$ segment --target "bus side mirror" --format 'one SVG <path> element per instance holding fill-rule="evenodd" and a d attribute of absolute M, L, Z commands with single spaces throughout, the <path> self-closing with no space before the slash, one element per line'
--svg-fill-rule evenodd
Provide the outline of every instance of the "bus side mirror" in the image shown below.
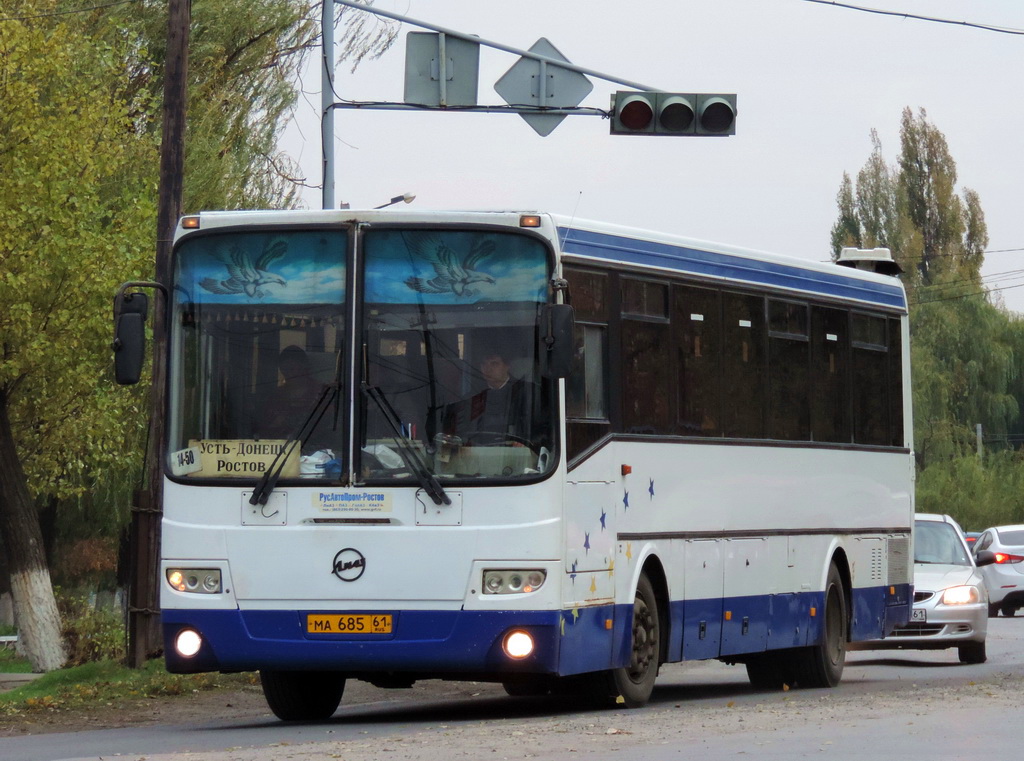
<path fill-rule="evenodd" d="M 543 339 L 547 349 L 544 368 L 544 376 L 551 378 L 564 378 L 570 375 L 573 363 L 574 347 L 574 311 L 572 306 L 567 304 L 554 304 L 546 306 L 543 316 L 542 329 L 544 333 Z"/>
<path fill-rule="evenodd" d="M 148 297 L 141 293 L 132 293 L 116 298 L 114 307 L 115 333 L 112 346 L 114 353 L 116 382 L 121 385 L 132 385 L 139 382 L 145 355 L 145 321 L 148 309 Z"/>

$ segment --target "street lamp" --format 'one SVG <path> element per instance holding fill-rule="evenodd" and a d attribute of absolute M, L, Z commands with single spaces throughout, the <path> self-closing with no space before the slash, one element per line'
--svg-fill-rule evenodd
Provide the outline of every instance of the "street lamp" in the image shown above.
<path fill-rule="evenodd" d="M 393 197 L 385 204 L 373 208 L 380 209 L 402 202 L 409 204 L 417 197 L 414 194 L 406 193 L 405 194 Z"/>

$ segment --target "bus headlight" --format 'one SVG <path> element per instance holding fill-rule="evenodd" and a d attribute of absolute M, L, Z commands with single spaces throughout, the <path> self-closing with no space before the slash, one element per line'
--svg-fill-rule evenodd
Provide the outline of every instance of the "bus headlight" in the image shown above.
<path fill-rule="evenodd" d="M 534 592 L 542 586 L 546 579 L 546 572 L 541 569 L 527 569 L 523 570 L 510 569 L 484 570 L 482 586 L 485 594 L 518 594 Z"/>
<path fill-rule="evenodd" d="M 172 568 L 166 570 L 166 578 L 171 587 L 180 592 L 185 592 L 205 594 L 219 594 L 222 590 L 221 573 L 220 569 L 188 569 Z"/>

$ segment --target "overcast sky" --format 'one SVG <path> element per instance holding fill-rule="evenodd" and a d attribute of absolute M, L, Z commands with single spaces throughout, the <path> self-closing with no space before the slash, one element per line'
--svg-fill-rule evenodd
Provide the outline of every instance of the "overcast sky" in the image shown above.
<path fill-rule="evenodd" d="M 826 261 L 842 172 L 855 176 L 870 154 L 870 129 L 877 129 L 889 164 L 898 156 L 902 108 L 926 108 L 929 120 L 944 133 L 958 168 L 959 185 L 979 192 L 991 237 L 983 273 L 1011 310 L 1024 311 L 1024 223 L 1019 187 L 1024 161 L 1024 100 L 1018 88 L 1024 68 L 1024 4 L 1017 0 L 853 0 L 856 6 L 1020 30 L 1020 35 L 869 13 L 802 0 L 515 0 L 377 0 L 377 7 L 524 49 L 545 36 L 574 64 L 668 91 L 727 92 L 738 94 L 737 135 L 726 138 L 612 136 L 607 119 L 571 115 L 547 137 L 541 137 L 517 115 L 339 110 L 336 119 L 337 200 L 370 207 L 406 192 L 416 194 L 415 209 L 535 209 Z M 336 88 L 343 99 L 403 101 L 406 32 L 423 30 L 405 24 L 393 48 L 379 60 L 364 62 L 353 75 L 345 63 L 339 65 Z M 320 184 L 319 69 L 302 78 L 305 95 L 281 145 L 300 164 L 309 183 Z M 481 105 L 504 103 L 492 87 L 518 57 L 482 47 L 478 99 Z M 610 93 L 623 87 L 591 77 L 594 89 L 581 105 L 608 108 Z M 304 191 L 305 206 L 321 208 L 319 189 Z"/>

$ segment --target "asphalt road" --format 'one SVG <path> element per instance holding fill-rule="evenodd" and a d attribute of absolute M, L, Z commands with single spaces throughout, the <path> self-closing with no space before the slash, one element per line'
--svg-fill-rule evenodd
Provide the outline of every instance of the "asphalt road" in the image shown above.
<path fill-rule="evenodd" d="M 755 691 L 748 685 L 744 668 L 709 662 L 664 666 L 651 703 L 644 710 L 584 709 L 565 702 L 507 697 L 498 685 L 421 683 L 411 690 L 388 691 L 352 684 L 340 709 L 329 722 L 286 725 L 259 715 L 245 721 L 48 734 L 0 739 L 0 761 L 44 761 L 121 758 L 154 761 L 260 761 L 343 758 L 347 761 L 398 759 L 442 761 L 469 758 L 621 759 L 676 759 L 696 756 L 705 761 L 748 755 L 771 759 L 829 756 L 833 759 L 949 759 L 975 757 L 1014 757 L 1020 753 L 1020 697 L 1024 692 L 1024 617 L 990 619 L 987 664 L 959 665 L 955 651 L 865 651 L 850 653 L 842 684 L 834 690 Z"/>

